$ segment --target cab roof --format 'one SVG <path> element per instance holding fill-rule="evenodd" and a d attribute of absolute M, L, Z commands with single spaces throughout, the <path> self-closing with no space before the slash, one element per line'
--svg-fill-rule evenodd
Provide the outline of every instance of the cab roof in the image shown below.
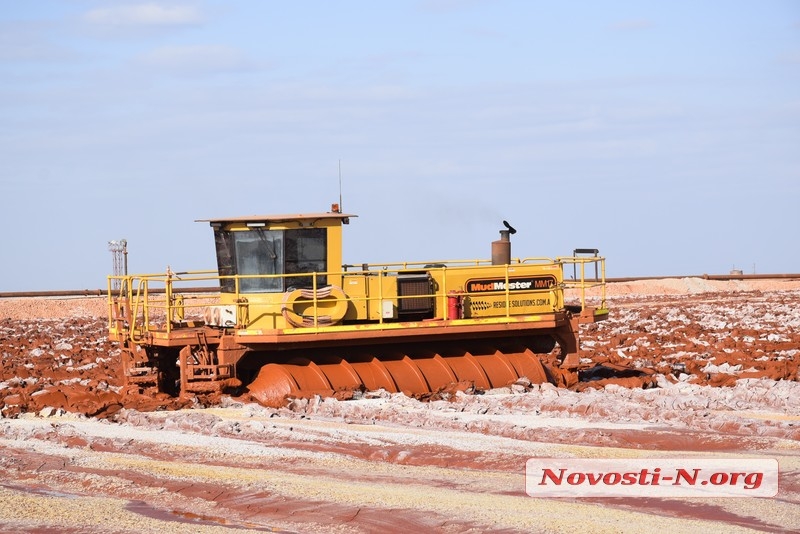
<path fill-rule="evenodd" d="M 301 221 L 325 219 L 340 219 L 343 221 L 352 217 L 357 217 L 357 215 L 334 212 L 322 212 L 318 213 L 291 214 L 275 215 L 255 215 L 234 217 L 222 218 L 200 219 L 194 222 L 208 222 L 212 224 L 239 223 L 257 222 L 272 223 L 294 221 Z"/>

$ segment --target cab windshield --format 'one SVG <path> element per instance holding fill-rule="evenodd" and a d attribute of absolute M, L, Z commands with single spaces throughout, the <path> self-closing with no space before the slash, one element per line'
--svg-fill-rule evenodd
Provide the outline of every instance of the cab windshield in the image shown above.
<path fill-rule="evenodd" d="M 224 277 L 239 275 L 239 293 L 267 293 L 288 291 L 292 289 L 313 287 L 312 273 L 327 272 L 327 231 L 323 228 L 311 228 L 280 230 L 254 228 L 242 231 L 215 229 L 215 236 L 219 274 Z M 236 282 L 234 278 L 222 278 L 220 287 L 223 292 L 233 293 L 236 289 Z M 317 286 L 326 285 L 326 276 L 317 275 Z"/>

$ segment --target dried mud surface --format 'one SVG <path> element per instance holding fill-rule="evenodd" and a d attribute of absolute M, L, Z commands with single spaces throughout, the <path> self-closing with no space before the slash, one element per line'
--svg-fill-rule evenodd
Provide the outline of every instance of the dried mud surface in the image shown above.
<path fill-rule="evenodd" d="M 422 402 L 399 395 L 376 393 L 360 400 L 298 399 L 277 410 L 232 397 L 181 400 L 124 389 L 118 377 L 119 353 L 105 338 L 105 299 L 0 299 L 0 532 L 119 533 L 146 532 L 371 532 L 403 530 L 437 532 L 693 532 L 800 532 L 800 283 L 789 281 L 718 282 L 699 279 L 672 279 L 609 285 L 610 320 L 583 328 L 581 358 L 616 366 L 657 369 L 653 387 L 642 388 L 642 379 L 607 379 L 597 370 L 573 390 L 520 384 L 472 396 L 457 391 L 447 400 Z M 631 499 L 529 498 L 525 493 L 525 461 L 530 457 L 597 458 L 777 458 L 780 466 L 779 493 L 775 498 L 643 498 Z"/>

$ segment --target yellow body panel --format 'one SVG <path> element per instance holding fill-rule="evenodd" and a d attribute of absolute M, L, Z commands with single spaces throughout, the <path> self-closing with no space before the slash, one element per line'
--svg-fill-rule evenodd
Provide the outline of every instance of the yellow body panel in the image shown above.
<path fill-rule="evenodd" d="M 373 273 L 363 272 L 365 273 L 345 273 L 342 277 L 343 281 L 342 288 L 349 300 L 348 310 L 344 321 L 380 321 L 383 317 L 384 306 L 391 306 L 391 310 L 397 307 L 397 290 L 396 277 Z M 392 313 L 393 318 L 397 313 Z"/>
<path fill-rule="evenodd" d="M 478 265 L 464 265 L 433 267 L 426 270 L 369 270 L 361 272 L 342 272 L 324 273 L 329 280 L 342 280 L 341 288 L 347 299 L 346 312 L 341 323 L 380 322 L 398 319 L 402 299 L 432 299 L 433 308 L 429 319 L 445 320 L 530 315 L 555 312 L 564 308 L 562 267 L 555 263 L 517 263 L 506 266 Z M 333 312 L 339 305 L 334 297 L 327 297 L 287 300 L 287 293 L 266 293 L 250 294 L 222 293 L 220 299 L 221 305 L 235 305 L 240 309 L 240 326 L 250 329 L 282 330 L 291 327 L 284 318 L 285 310 L 313 319 L 314 315 L 325 316 Z M 398 280 L 405 273 L 428 274 L 431 291 L 404 297 L 398 295 Z M 460 312 L 458 316 L 450 316 L 449 299 L 458 299 Z"/>

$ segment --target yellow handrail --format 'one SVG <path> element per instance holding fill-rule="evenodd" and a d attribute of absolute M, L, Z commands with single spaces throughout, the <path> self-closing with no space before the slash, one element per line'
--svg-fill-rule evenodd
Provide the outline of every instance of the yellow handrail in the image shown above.
<path fill-rule="evenodd" d="M 582 310 L 586 308 L 586 290 L 595 287 L 600 287 L 600 309 L 606 309 L 606 279 L 605 258 L 598 256 L 583 257 L 573 256 L 559 257 L 555 260 L 562 264 L 562 272 L 564 267 L 569 264 L 576 265 L 580 265 L 580 276 L 576 279 L 568 279 L 564 276 L 564 287 L 570 289 L 580 289 L 580 302 Z M 588 264 L 594 264 L 595 272 L 595 278 L 587 278 L 585 270 Z"/>
<path fill-rule="evenodd" d="M 215 283 L 219 285 L 225 280 L 234 280 L 233 300 L 238 304 L 246 302 L 251 293 L 241 292 L 242 281 L 248 279 L 312 277 L 314 328 L 321 327 L 318 319 L 319 309 L 316 295 L 320 277 L 339 278 L 356 273 L 347 268 L 358 267 L 360 271 L 370 271 L 378 275 L 377 295 L 357 297 L 367 302 L 383 302 L 386 295 L 384 284 L 385 276 L 423 269 L 433 273 L 438 272 L 439 287 L 431 294 L 419 295 L 392 296 L 393 299 L 414 298 L 440 298 L 442 317 L 449 319 L 448 303 L 449 281 L 448 272 L 465 268 L 484 270 L 497 269 L 498 265 L 492 265 L 490 260 L 449 260 L 440 262 L 412 262 L 356 265 L 344 265 L 342 271 L 336 271 L 271 275 L 243 275 L 221 276 L 215 271 L 189 271 L 117 276 L 108 276 L 109 329 L 120 335 L 125 334 L 134 342 L 141 342 L 151 330 L 171 332 L 174 327 L 172 323 L 178 307 L 185 309 L 204 306 L 209 304 L 180 303 L 174 298 L 177 293 L 183 293 L 178 286 L 188 288 L 197 287 L 199 283 Z M 518 259 L 504 267 L 504 284 L 505 318 L 511 317 L 511 300 L 513 295 L 509 283 L 512 269 L 522 264 L 547 264 L 560 265 L 562 272 L 562 286 L 537 289 L 531 292 L 550 293 L 553 309 L 561 309 L 565 304 L 563 297 L 563 289 L 575 289 L 579 291 L 581 311 L 587 308 L 587 289 L 600 287 L 600 308 L 605 309 L 606 298 L 605 277 L 605 258 L 568 256 L 553 259 L 538 257 Z M 129 324 L 125 325 L 114 320 L 115 290 L 113 286 L 116 281 L 120 285 L 116 298 L 127 301 Z M 580 265 L 579 273 L 574 280 L 567 278 L 565 270 L 568 265 Z M 586 270 L 588 266 L 597 272 L 595 277 L 587 279 Z M 467 297 L 479 295 L 458 288 L 460 296 Z M 377 319 L 380 324 L 385 322 L 384 313 L 379 313 Z M 163 300 L 155 296 L 162 286 L 164 293 Z M 237 323 L 240 327 L 239 314 L 237 310 Z M 158 324 L 155 320 L 163 320 L 163 324 Z"/>

